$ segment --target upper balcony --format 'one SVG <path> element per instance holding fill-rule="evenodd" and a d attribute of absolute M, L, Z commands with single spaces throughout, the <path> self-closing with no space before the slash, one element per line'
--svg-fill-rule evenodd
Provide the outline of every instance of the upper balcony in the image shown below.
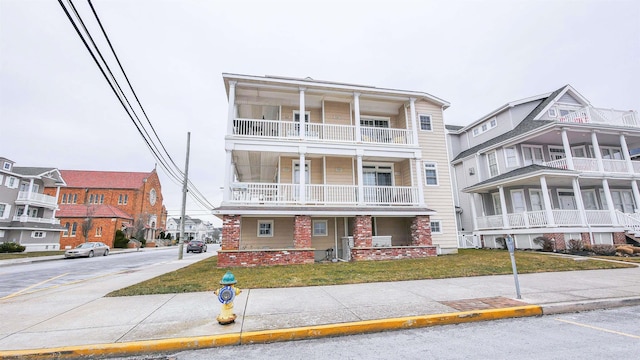
<path fill-rule="evenodd" d="M 40 193 L 37 193 L 25 191 L 20 191 L 17 198 L 15 202 L 18 205 L 31 205 L 40 207 L 44 207 L 48 208 L 53 209 L 57 208 L 57 204 L 56 197 L 51 196 Z"/>
<path fill-rule="evenodd" d="M 350 143 L 358 141 L 357 126 L 329 124 L 307 123 L 302 125 L 298 122 L 271 120 L 237 118 L 234 120 L 233 135 L 256 138 L 262 138 L 292 140 L 300 140 L 304 139 L 312 141 Z M 410 146 L 414 145 L 414 141 L 411 130 L 379 127 L 370 127 L 362 126 L 360 129 L 360 138 L 358 142 L 372 144 L 392 144 L 402 146 Z"/>
<path fill-rule="evenodd" d="M 594 158 L 589 158 L 573 157 L 574 170 L 581 172 L 610 173 L 611 174 L 628 174 L 632 173 L 636 174 L 640 174 L 640 162 L 636 161 L 631 161 L 632 167 L 630 171 L 626 160 L 612 159 L 602 159 L 603 170 L 600 170 L 598 164 L 598 160 Z M 567 159 L 565 158 L 542 163 L 545 166 L 561 169 L 568 169 Z"/>
<path fill-rule="evenodd" d="M 562 116 L 558 117 L 558 122 L 571 123 L 578 123 L 593 124 L 608 125 L 628 127 L 640 128 L 640 118 L 636 111 L 626 111 L 589 107 L 585 107 Z"/>
<path fill-rule="evenodd" d="M 55 218 L 47 218 L 33 217 L 26 215 L 22 215 L 13 217 L 13 221 L 22 222 L 22 223 L 29 222 L 40 223 L 58 225 L 60 224 L 60 220 Z"/>

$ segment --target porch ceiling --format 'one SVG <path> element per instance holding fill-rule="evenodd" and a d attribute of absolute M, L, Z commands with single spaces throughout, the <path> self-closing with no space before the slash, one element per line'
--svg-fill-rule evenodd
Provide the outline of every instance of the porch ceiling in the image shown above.
<path fill-rule="evenodd" d="M 272 152 L 261 152 L 235 151 L 233 154 L 237 175 L 240 181 L 245 182 L 273 182 L 276 176 L 278 163 L 278 159 L 280 154 Z"/>

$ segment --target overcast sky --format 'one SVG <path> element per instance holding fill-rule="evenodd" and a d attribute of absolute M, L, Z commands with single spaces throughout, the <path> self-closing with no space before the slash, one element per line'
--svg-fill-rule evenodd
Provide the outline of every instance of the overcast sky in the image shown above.
<path fill-rule="evenodd" d="M 149 118 L 175 162 L 184 169 L 187 132 L 191 132 L 190 180 L 217 207 L 222 198 L 227 101 L 221 73 L 299 77 L 426 92 L 452 103 L 444 113 L 446 124 L 466 125 L 508 102 L 549 92 L 569 83 L 596 107 L 640 110 L 640 0 L 563 1 L 400 1 L 331 1 L 91 0 Z M 151 171 L 155 165 L 154 159 L 76 33 L 57 0 L 0 0 L 0 155 L 12 159 L 19 166 L 49 166 L 61 169 L 120 171 Z M 180 215 L 181 185 L 171 180 L 158 166 L 164 201 L 171 217 Z M 97 39 L 100 33 L 86 0 L 72 0 Z M 221 224 L 192 201 L 188 201 L 187 214 Z M 102 40 L 100 47 L 106 53 L 108 49 Z"/>

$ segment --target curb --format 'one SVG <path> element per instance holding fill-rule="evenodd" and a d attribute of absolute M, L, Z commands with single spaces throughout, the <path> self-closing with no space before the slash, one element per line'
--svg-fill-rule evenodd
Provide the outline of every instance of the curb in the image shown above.
<path fill-rule="evenodd" d="M 640 305 L 640 297 L 627 297 L 625 298 L 605 299 L 593 300 L 589 300 L 577 302 L 554 303 L 552 304 L 542 305 L 543 315 L 550 315 L 557 314 L 578 312 L 596 310 L 614 308 L 632 306 Z"/>
<path fill-rule="evenodd" d="M 283 329 L 246 332 L 208 336 L 139 341 L 135 342 L 85 345 L 27 350 L 20 350 L 0 351 L 0 359 L 16 359 L 73 358 L 85 356 L 100 356 L 131 355 L 145 353 L 188 350 L 234 345 L 266 343 L 317 338 L 368 333 L 454 324 L 510 318 L 537 316 L 543 315 L 543 307 L 536 305 L 529 305 L 507 308 L 427 315 L 363 321 Z"/>

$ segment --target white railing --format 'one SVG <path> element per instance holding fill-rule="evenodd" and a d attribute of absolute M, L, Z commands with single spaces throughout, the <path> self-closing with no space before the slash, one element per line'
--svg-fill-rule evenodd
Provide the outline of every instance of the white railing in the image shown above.
<path fill-rule="evenodd" d="M 481 229 L 504 228 L 503 222 L 502 215 L 493 215 L 491 216 L 479 217 L 477 220 L 478 228 Z"/>
<path fill-rule="evenodd" d="M 528 227 L 528 218 L 525 213 L 512 213 L 507 215 L 510 227 L 515 228 L 524 228 Z"/>
<path fill-rule="evenodd" d="M 592 172 L 597 172 L 599 171 L 598 166 L 597 159 L 593 158 L 588 158 L 574 157 L 573 162 L 575 170 L 581 171 Z"/>
<path fill-rule="evenodd" d="M 574 157 L 573 159 L 574 169 L 578 171 L 589 172 L 599 172 L 598 163 L 596 158 L 590 158 Z M 626 160 L 610 159 L 602 159 L 604 172 L 611 173 L 628 173 L 629 171 Z M 564 158 L 543 163 L 543 165 L 550 167 L 562 169 L 568 169 L 567 159 Z M 634 162 L 634 172 L 640 173 L 640 162 Z"/>
<path fill-rule="evenodd" d="M 461 248 L 480 248 L 481 246 L 478 235 L 477 237 L 471 234 L 458 234 L 458 247 Z"/>
<path fill-rule="evenodd" d="M 640 234 L 640 219 L 638 218 L 640 214 L 637 213 L 631 214 L 624 213 L 618 210 L 616 210 L 617 219 L 619 224 L 629 231 L 633 232 L 635 236 L 635 234 Z"/>
<path fill-rule="evenodd" d="M 19 216 L 14 216 L 12 221 L 25 222 L 45 223 L 48 224 L 60 224 L 60 220 L 59 219 L 31 217 L 26 215 L 23 215 Z"/>
<path fill-rule="evenodd" d="M 367 205 L 393 205 L 414 206 L 419 204 L 417 187 L 387 186 L 363 186 L 364 198 L 362 202 L 358 202 L 358 185 L 339 185 L 309 184 L 305 186 L 305 200 L 301 198 L 299 184 L 247 183 L 234 183 L 231 188 L 230 202 L 250 204 L 289 204 L 344 205 L 355 206 L 361 203 Z"/>
<path fill-rule="evenodd" d="M 609 109 L 602 109 L 590 107 L 586 107 L 560 117 L 558 119 L 559 122 L 577 123 L 590 123 L 611 125 L 629 127 L 640 127 L 640 119 L 636 111 L 625 111 Z"/>
<path fill-rule="evenodd" d="M 533 227 L 539 227 L 546 226 L 548 222 L 547 215 L 546 217 L 546 213 L 543 209 L 538 211 L 531 211 L 526 213 L 528 217 L 528 221 L 530 226 Z"/>
<path fill-rule="evenodd" d="M 557 226 L 577 226 L 581 225 L 580 214 L 580 210 L 552 210 L 554 221 Z"/>
<path fill-rule="evenodd" d="M 33 202 L 45 205 L 58 205 L 55 197 L 47 195 L 40 193 L 31 193 L 30 195 L 28 191 L 19 191 L 17 199 L 19 201 L 24 201 Z"/>
<path fill-rule="evenodd" d="M 627 166 L 627 162 L 624 160 L 606 159 L 602 159 L 603 163 L 604 171 L 610 173 L 628 173 L 629 171 L 628 167 Z"/>
<path fill-rule="evenodd" d="M 611 216 L 611 213 L 607 210 L 586 210 L 585 213 L 586 213 L 587 223 L 590 225 L 612 225 L 613 223 Z"/>
<path fill-rule="evenodd" d="M 561 159 L 559 159 L 543 163 L 544 166 L 556 168 L 561 169 L 568 169 L 567 159 L 565 158 Z"/>
<path fill-rule="evenodd" d="M 535 211 L 507 214 L 508 224 L 510 228 L 525 228 L 544 227 L 549 225 L 545 210 Z M 579 210 L 564 210 L 556 209 L 552 211 L 555 226 L 561 227 L 584 226 L 581 219 Z M 616 225 L 613 220 L 608 210 L 586 210 L 586 218 L 587 224 L 597 226 L 608 225 L 606 226 Z M 478 230 L 496 229 L 500 229 L 504 228 L 502 215 L 492 215 L 492 216 L 477 217 Z M 635 214 L 625 214 L 623 215 L 640 224 L 640 214 L 634 219 Z"/>
<path fill-rule="evenodd" d="M 302 124 L 298 122 L 255 119 L 238 118 L 234 119 L 233 130 L 233 135 L 286 139 L 297 138 L 301 138 L 303 134 L 300 132 L 304 129 L 304 137 L 310 140 L 320 141 L 343 142 L 354 142 L 356 139 L 355 133 L 356 127 L 349 125 L 326 124 L 310 123 Z M 413 145 L 413 138 L 411 130 L 401 129 L 381 128 L 361 127 L 361 138 L 362 142 L 371 143 L 381 143 L 403 145 Z"/>

